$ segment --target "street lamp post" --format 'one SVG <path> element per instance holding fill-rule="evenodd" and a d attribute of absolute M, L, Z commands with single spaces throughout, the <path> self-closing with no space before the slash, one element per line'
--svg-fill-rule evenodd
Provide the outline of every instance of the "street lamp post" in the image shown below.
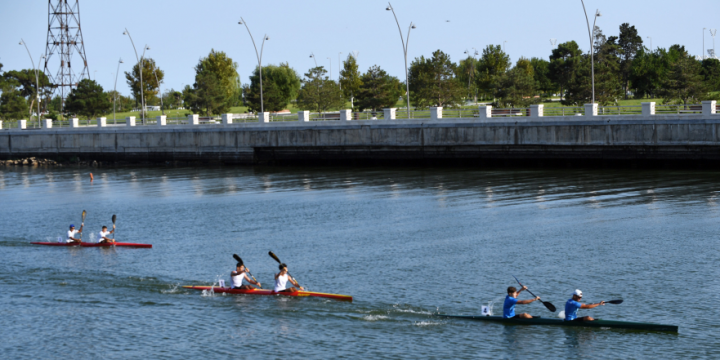
<path fill-rule="evenodd" d="M 592 89 L 592 104 L 595 104 L 595 93 L 594 70 L 594 46 L 592 33 L 590 29 L 589 21 L 583 0 L 581 1 L 586 18 L 588 28 L 590 44 L 591 60 L 591 67 Z M 596 21 L 598 17 L 602 16 L 598 9 L 597 9 L 594 17 L 593 28 L 594 31 L 595 27 Z"/>
<path fill-rule="evenodd" d="M 329 67 L 330 75 L 330 79 L 333 79 L 332 72 L 332 59 L 329 57 L 326 58 L 329 60 Z"/>
<path fill-rule="evenodd" d="M 123 63 L 123 59 L 119 59 L 118 65 L 117 67 L 115 83 L 114 87 L 113 112 L 113 123 L 115 126 L 116 122 L 116 107 L 117 91 L 116 93 L 117 80 L 119 72 L 119 65 Z"/>
<path fill-rule="evenodd" d="M 338 82 L 340 82 L 342 65 L 341 58 L 342 52 L 339 52 L 338 55 Z"/>
<path fill-rule="evenodd" d="M 705 40 L 704 42 L 705 30 L 708 28 L 703 28 L 703 48 L 702 52 L 701 56 L 702 54 L 702 59 L 705 59 Z"/>
<path fill-rule="evenodd" d="M 409 38 L 411 30 L 416 28 L 415 24 L 411 22 L 407 34 L 407 39 L 403 39 L 403 35 L 396 15 L 394 9 L 390 3 L 388 3 L 387 11 L 392 11 L 397 24 L 400 35 L 403 48 L 405 65 L 406 81 L 406 89 L 407 111 L 407 116 L 410 120 L 410 104 L 409 81 L 407 61 L 407 53 L 409 42 Z"/>
<path fill-rule="evenodd" d="M 145 118 L 144 91 L 142 74 L 144 69 L 143 62 L 145 50 L 149 49 L 146 45 L 143 51 L 143 57 L 139 58 L 131 36 L 129 32 L 126 28 L 123 34 L 128 36 L 130 40 L 136 55 L 136 59 L 139 65 L 140 84 L 141 104 L 141 114 L 142 124 L 145 125 Z"/>
<path fill-rule="evenodd" d="M 241 20 L 237 23 L 241 25 L 245 25 L 250 37 L 253 44 L 258 62 L 260 81 L 261 109 L 261 113 L 264 113 L 263 85 L 262 76 L 262 57 L 264 46 L 265 41 L 270 39 L 266 33 L 263 37 L 263 41 L 261 45 L 261 50 L 258 54 L 257 48 L 252 35 L 249 28 L 243 18 L 241 16 Z"/>
<path fill-rule="evenodd" d="M 315 55 L 313 54 L 315 53 L 311 53 L 309 57 L 312 58 L 313 58 L 313 59 L 315 63 L 315 67 L 318 67 Z"/>
<path fill-rule="evenodd" d="M 648 36 L 646 37 L 649 39 L 650 43 L 650 48 L 649 48 L 652 53 L 653 46 L 652 48 L 652 37 Z"/>
<path fill-rule="evenodd" d="M 715 38 L 717 31 L 717 29 L 709 29 L 710 33 L 713 38 L 713 57 L 717 58 L 717 55 L 715 51 Z"/>
<path fill-rule="evenodd" d="M 153 61 L 153 71 L 154 75 L 156 78 L 156 82 L 158 86 L 159 96 L 161 103 L 161 111 L 162 115 L 165 115 L 164 110 L 164 106 L 162 96 L 162 94 L 159 81 L 157 76 L 155 63 Z"/>
<path fill-rule="evenodd" d="M 35 65 L 30 52 L 26 44 L 21 37 L 20 45 L 24 45 L 29 56 L 35 73 L 36 81 L 36 90 L 37 112 L 37 123 L 40 128 L 40 105 L 39 82 L 39 74 L 38 69 L 40 65 L 40 61 L 46 57 L 44 55 L 40 57 L 39 62 L 37 68 Z"/>

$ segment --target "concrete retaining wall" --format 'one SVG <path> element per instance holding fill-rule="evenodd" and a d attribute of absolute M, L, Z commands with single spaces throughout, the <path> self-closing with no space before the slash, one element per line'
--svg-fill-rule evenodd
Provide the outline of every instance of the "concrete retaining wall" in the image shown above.
<path fill-rule="evenodd" d="M 192 126 L 164 126 L 61 128 L 34 130 L 0 130 L 0 158 L 39 157 L 79 157 L 84 159 L 138 161 L 214 161 L 250 164 L 268 161 L 329 160 L 341 161 L 345 159 L 402 161 L 412 159 L 604 159 L 705 160 L 720 161 L 720 135 L 718 131 L 720 115 L 688 115 L 619 116 L 571 117 L 522 117 L 514 118 L 411 120 L 282 122 Z"/>

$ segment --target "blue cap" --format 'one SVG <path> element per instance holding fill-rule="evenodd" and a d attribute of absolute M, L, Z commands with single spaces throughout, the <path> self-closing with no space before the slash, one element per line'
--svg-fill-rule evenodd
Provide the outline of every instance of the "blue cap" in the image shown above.
<path fill-rule="evenodd" d="M 72 228 L 75 226 L 72 224 L 71 223 L 69 227 Z"/>

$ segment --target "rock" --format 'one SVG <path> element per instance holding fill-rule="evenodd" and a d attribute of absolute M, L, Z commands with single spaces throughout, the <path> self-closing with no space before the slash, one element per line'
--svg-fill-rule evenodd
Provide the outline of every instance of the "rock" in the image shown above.
<path fill-rule="evenodd" d="M 93 161 L 92 163 L 92 167 L 98 167 L 98 163 L 97 161 Z"/>
<path fill-rule="evenodd" d="M 22 165 L 28 165 L 29 163 L 27 159 L 23 160 L 22 161 Z"/>

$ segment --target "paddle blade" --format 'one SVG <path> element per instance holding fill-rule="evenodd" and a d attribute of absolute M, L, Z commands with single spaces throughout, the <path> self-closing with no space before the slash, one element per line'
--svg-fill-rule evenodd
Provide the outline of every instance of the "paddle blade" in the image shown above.
<path fill-rule="evenodd" d="M 614 304 L 619 304 L 623 303 L 624 300 L 620 299 L 621 300 L 615 300 L 607 301 L 607 303 Z"/>
<path fill-rule="evenodd" d="M 112 223 L 115 224 L 116 222 L 116 215 L 114 215 L 116 214 L 112 215 Z"/>
<path fill-rule="evenodd" d="M 237 254 L 233 254 L 233 258 L 240 264 L 244 264 L 242 260 Z"/>
<path fill-rule="evenodd" d="M 278 257 L 271 251 L 269 252 L 269 256 L 270 256 L 279 263 L 282 263 Z"/>
<path fill-rule="evenodd" d="M 543 304 L 549 311 L 554 312 L 557 310 L 555 306 L 551 303 L 550 302 L 546 302 L 542 301 Z"/>
<path fill-rule="evenodd" d="M 84 209 L 82 212 L 82 220 L 83 224 L 86 217 L 86 212 Z"/>

